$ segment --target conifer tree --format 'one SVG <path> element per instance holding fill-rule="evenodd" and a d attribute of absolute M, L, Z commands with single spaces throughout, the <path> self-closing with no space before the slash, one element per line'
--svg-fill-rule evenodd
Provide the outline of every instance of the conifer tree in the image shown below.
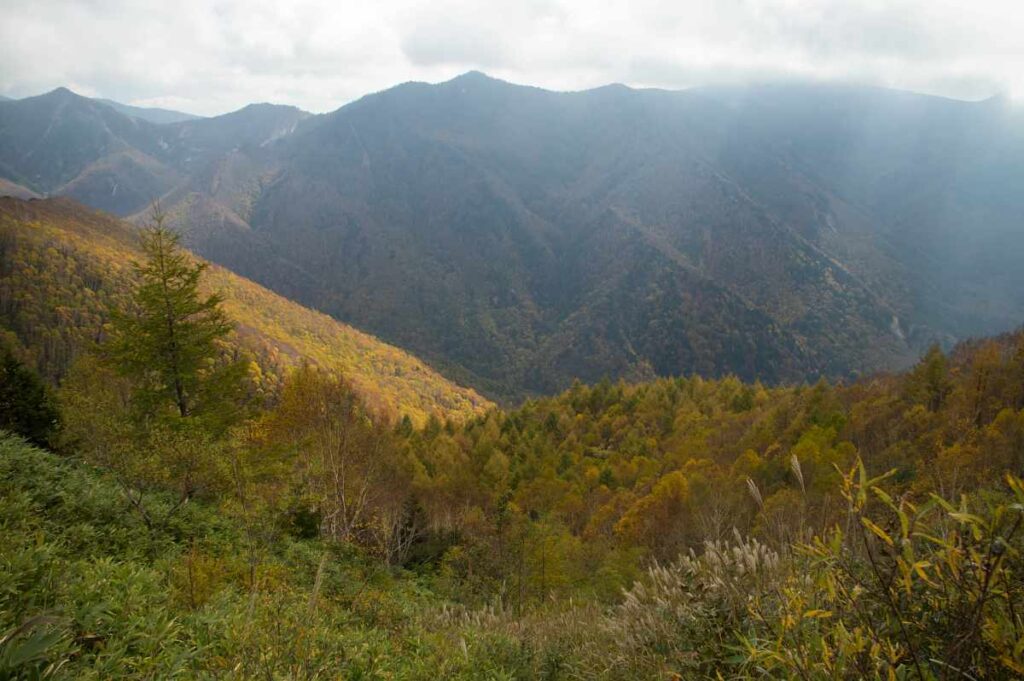
<path fill-rule="evenodd" d="M 0 342 L 0 430 L 7 430 L 23 436 L 31 442 L 40 446 L 49 446 L 51 438 L 59 424 L 59 412 L 46 386 L 36 373 L 20 362 L 11 349 L 4 343 Z"/>
<path fill-rule="evenodd" d="M 157 414 L 171 407 L 180 417 L 211 415 L 222 417 L 233 408 L 243 370 L 240 363 L 218 364 L 219 342 L 233 328 L 221 307 L 222 298 L 215 294 L 204 297 L 199 294 L 200 278 L 207 267 L 206 263 L 194 263 L 180 245 L 180 236 L 166 225 L 166 216 L 155 208 L 151 225 L 142 232 L 142 244 L 145 260 L 135 265 L 139 282 L 133 293 L 133 310 L 126 314 L 116 314 L 114 318 L 114 336 L 109 346 L 110 357 L 120 373 L 133 380 L 135 401 L 145 414 Z"/>
<path fill-rule="evenodd" d="M 113 473 L 133 508 L 137 510 L 150 530 L 165 522 L 193 496 L 210 493 L 226 484 L 221 461 L 229 444 L 228 431 L 241 415 L 246 362 L 225 357 L 226 347 L 219 342 L 233 330 L 217 295 L 202 296 L 198 287 L 207 264 L 195 262 L 180 244 L 180 236 L 167 226 L 165 215 L 155 207 L 151 224 L 142 233 L 143 261 L 135 264 L 137 277 L 128 311 L 113 311 L 113 336 L 102 346 L 100 363 L 83 357 L 73 368 L 61 389 L 67 424 L 66 436 L 88 460 L 106 467 Z M 177 502 L 160 513 L 149 501 L 153 491 L 176 491 Z"/>

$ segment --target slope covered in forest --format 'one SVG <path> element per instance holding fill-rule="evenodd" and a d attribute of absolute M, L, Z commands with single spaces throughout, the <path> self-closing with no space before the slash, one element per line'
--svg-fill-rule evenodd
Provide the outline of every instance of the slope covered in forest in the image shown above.
<path fill-rule="evenodd" d="M 355 455 L 348 470 L 358 484 L 371 484 L 365 529 L 342 539 L 317 522 L 336 500 L 316 493 L 330 472 L 317 467 L 318 452 L 338 453 L 330 429 L 360 428 L 358 408 L 342 400 L 333 424 L 306 399 L 322 383 L 311 373 L 291 385 L 291 394 L 213 452 L 234 464 L 203 469 L 207 479 L 187 505 L 159 483 L 134 489 L 120 464 L 70 449 L 63 458 L 0 433 L 0 504 L 6 537 L 0 545 L 0 576 L 16 588 L 0 590 L 0 673 L 66 678 L 209 676 L 330 678 L 703 679 L 879 678 L 938 679 L 953 665 L 977 678 L 1016 679 L 1024 670 L 1021 504 L 1024 498 L 1024 332 L 962 345 L 948 357 L 935 349 L 910 372 L 849 384 L 768 388 L 735 380 L 665 379 L 650 383 L 581 385 L 510 412 L 493 411 L 462 426 L 376 429 L 371 436 L 404 480 L 368 479 L 376 465 Z M 382 552 L 380 527 L 397 507 L 410 541 L 398 553 Z M 62 408 L 88 430 L 105 409 L 103 400 L 75 407 L 62 396 Z"/>
<path fill-rule="evenodd" d="M 56 382 L 87 344 L 103 339 L 112 307 L 124 303 L 133 277 L 132 263 L 140 259 L 135 227 L 66 199 L 31 200 L 0 198 L 0 328 L 14 335 L 37 370 Z M 420 360 L 365 333 L 288 300 L 218 266 L 210 266 L 205 279 L 206 289 L 223 294 L 225 309 L 236 325 L 233 340 L 255 360 L 250 371 L 258 388 L 268 395 L 275 392 L 288 369 L 307 361 L 343 373 L 368 405 L 392 418 L 407 415 L 420 424 L 432 414 L 462 420 L 487 408 L 490 403 L 474 392 L 448 381 Z"/>

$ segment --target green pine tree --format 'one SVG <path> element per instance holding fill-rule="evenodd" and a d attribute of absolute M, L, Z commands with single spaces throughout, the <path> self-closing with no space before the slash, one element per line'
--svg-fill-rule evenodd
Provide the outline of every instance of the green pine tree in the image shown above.
<path fill-rule="evenodd" d="M 219 341 L 231 332 L 233 326 L 221 308 L 222 298 L 216 294 L 203 297 L 199 292 L 199 283 L 207 264 L 195 262 L 180 245 L 180 236 L 166 225 L 165 216 L 156 208 L 150 226 L 142 232 L 142 245 L 146 260 L 135 265 L 139 283 L 133 292 L 132 312 L 115 314 L 113 339 L 108 346 L 109 357 L 120 373 L 132 380 L 136 405 L 148 416 L 159 415 L 169 410 L 183 418 L 195 416 L 224 423 L 237 409 L 244 370 L 244 363 L 219 361 L 223 351 Z"/>

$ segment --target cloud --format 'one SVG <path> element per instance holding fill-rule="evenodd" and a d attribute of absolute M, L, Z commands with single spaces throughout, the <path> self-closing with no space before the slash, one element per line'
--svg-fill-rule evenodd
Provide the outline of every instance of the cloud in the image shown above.
<path fill-rule="evenodd" d="M 477 2 L 466 0 L 380 0 L 375 3 L 345 3 L 334 0 L 175 0 L 5 0 L 0 33 L 0 94 L 19 97 L 65 85 L 79 91 L 131 103 L 170 106 L 205 114 L 223 113 L 253 101 L 277 101 L 316 111 L 331 110 L 357 97 L 408 80 L 441 81 L 468 69 L 480 69 L 512 81 L 565 90 L 622 82 L 637 86 L 679 88 L 710 83 L 786 78 L 857 81 L 965 98 L 980 98 L 1005 90 L 1024 96 L 1024 4 L 986 0 L 722 0 L 714 3 L 683 0 L 533 0 Z"/>
<path fill-rule="evenodd" d="M 513 65 L 515 36 L 491 15 L 482 9 L 456 6 L 452 3 L 446 3 L 426 11 L 416 12 L 401 22 L 402 32 L 400 43 L 402 52 L 413 66 L 472 65 L 478 68 L 508 67 Z"/>

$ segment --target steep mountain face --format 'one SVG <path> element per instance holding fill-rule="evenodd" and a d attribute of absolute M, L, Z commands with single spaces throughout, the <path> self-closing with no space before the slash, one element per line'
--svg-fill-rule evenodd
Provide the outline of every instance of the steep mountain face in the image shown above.
<path fill-rule="evenodd" d="M 200 253 L 282 293 L 421 354 L 452 376 L 504 399 L 562 388 L 575 377 L 594 381 L 605 375 L 635 378 L 694 372 L 774 381 L 845 375 L 903 365 L 929 343 L 1012 328 L 1024 320 L 1024 194 L 1024 126 L 1019 113 L 1002 102 L 968 103 L 867 88 L 792 86 L 643 92 L 615 85 L 575 94 L 512 85 L 473 72 L 439 85 L 407 83 L 320 116 L 262 105 L 217 118 L 148 128 L 132 151 L 157 161 L 164 175 L 127 152 L 111 155 L 81 181 L 49 189 L 26 183 L 5 151 L 0 174 L 35 191 L 65 192 L 104 208 L 141 218 L 148 201 L 129 208 L 101 190 L 114 175 L 159 180 L 164 205 L 189 231 L 190 242 Z M 0 122 L 13 103 L 0 104 Z"/>
<path fill-rule="evenodd" d="M 112 307 L 123 305 L 132 284 L 132 263 L 142 259 L 135 227 L 66 199 L 24 200 L 0 197 L 0 336 L 12 335 L 25 356 L 43 376 L 55 381 L 64 375 L 74 358 L 90 343 L 103 338 Z M 405 415 L 422 425 L 431 414 L 463 421 L 494 406 L 475 392 L 448 381 L 414 356 L 322 314 L 306 309 L 220 267 L 211 266 L 204 275 L 204 288 L 222 294 L 224 309 L 236 327 L 229 342 L 249 352 L 254 361 L 252 383 L 266 396 L 274 395 L 287 371 L 304 361 L 342 373 L 368 406 L 393 418 Z"/>

